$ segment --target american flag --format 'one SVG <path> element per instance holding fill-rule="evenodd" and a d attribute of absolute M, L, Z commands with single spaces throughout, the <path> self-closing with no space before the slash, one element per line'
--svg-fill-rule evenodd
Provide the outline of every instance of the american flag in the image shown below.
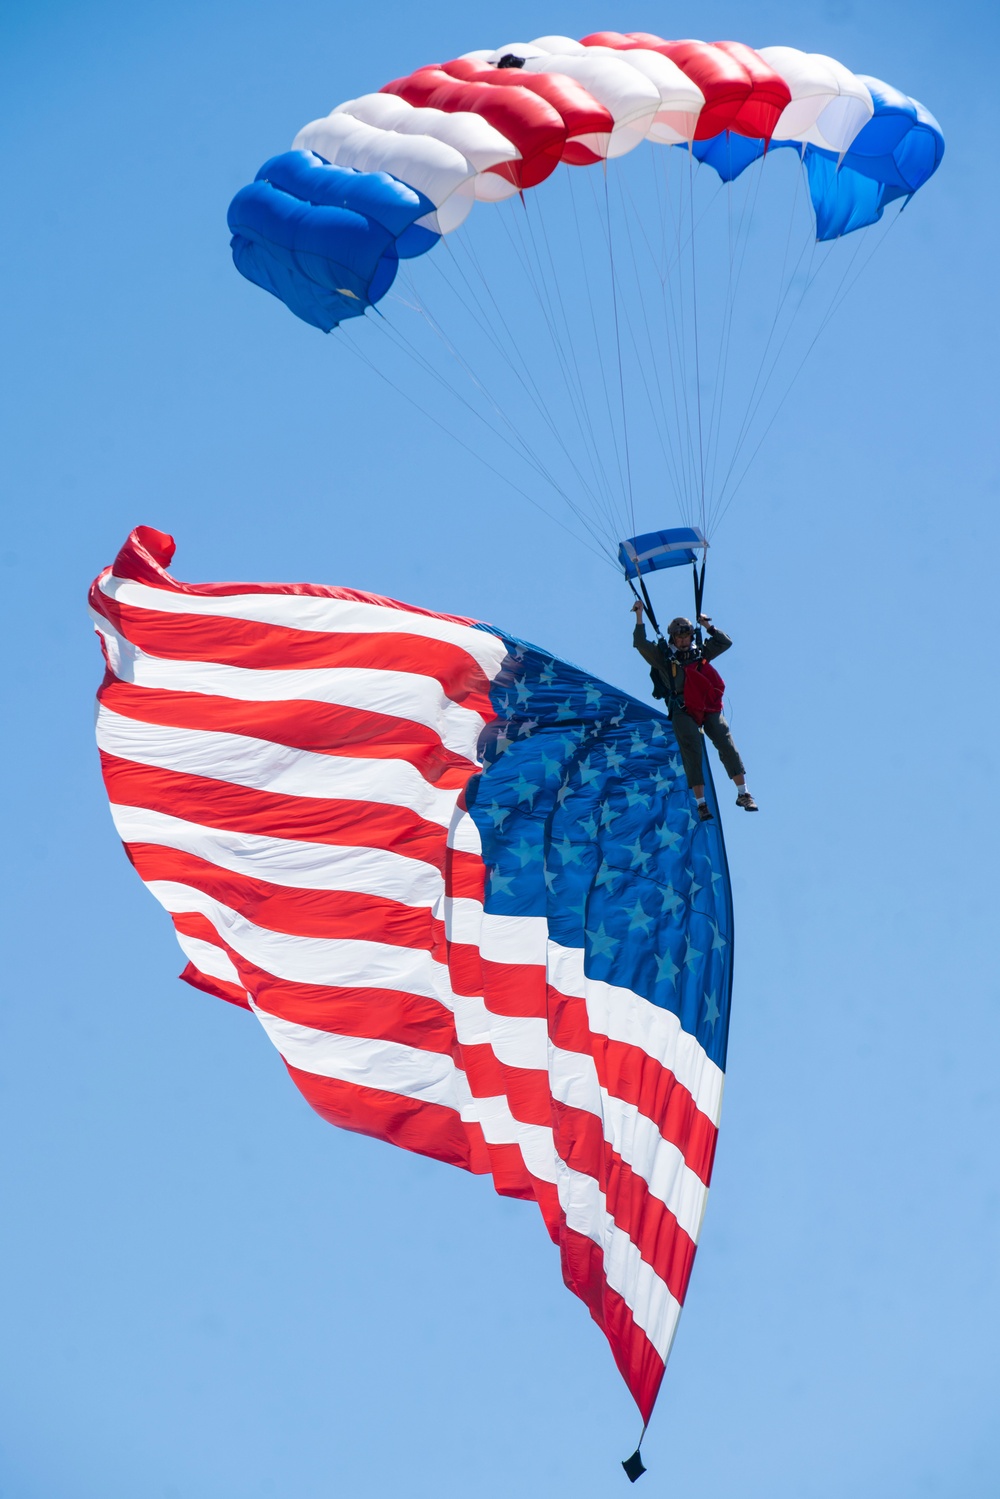
<path fill-rule="evenodd" d="M 536 1201 L 561 1257 L 563 1277 L 602 1329 L 644 1420 L 649 1420 L 685 1296 L 709 1186 L 722 1096 L 732 968 L 732 914 L 721 829 L 696 821 L 668 720 L 654 709 L 495 628 L 347 589 L 306 585 L 180 584 L 168 574 L 173 539 L 141 526 L 91 587 L 90 604 L 107 666 L 98 702 L 97 737 L 112 814 L 132 865 L 173 919 L 189 983 L 255 1013 L 308 1103 L 328 1121 L 493 1178 L 497 1192 Z"/>

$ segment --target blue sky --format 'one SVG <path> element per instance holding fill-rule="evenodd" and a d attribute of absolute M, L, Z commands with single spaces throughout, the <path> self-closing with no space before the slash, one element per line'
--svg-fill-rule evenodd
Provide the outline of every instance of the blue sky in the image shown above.
<path fill-rule="evenodd" d="M 230 196 L 310 118 L 423 62 L 543 32 L 648 29 L 823 50 L 922 99 L 941 120 L 949 147 L 941 171 L 905 213 L 808 364 L 713 549 L 709 609 L 737 641 L 726 667 L 732 722 L 763 812 L 741 821 L 725 806 L 738 938 L 726 1105 L 712 1196 L 681 1329 L 647 1441 L 645 1492 L 795 1499 L 994 1495 L 1000 1477 L 996 1406 L 1000 1254 L 994 856 L 998 777 L 995 670 L 997 211 L 990 187 L 996 12 L 982 4 L 706 3 L 686 15 L 610 5 L 487 6 L 129 5 L 79 2 L 8 7 L 3 26 L 4 306 L 3 578 L 8 602 L 3 1125 L 8 1234 L 0 1255 L 5 1331 L 0 1466 L 3 1499 L 249 1499 L 258 1496 L 619 1494 L 639 1423 L 600 1334 L 560 1282 L 557 1258 L 532 1207 L 495 1198 L 487 1182 L 329 1128 L 307 1110 L 251 1019 L 176 982 L 182 962 L 166 919 L 127 866 L 109 821 L 90 726 L 101 661 L 85 615 L 85 586 L 138 522 L 174 533 L 181 579 L 303 579 L 351 585 L 495 622 L 642 694 L 623 584 L 466 452 L 234 273 L 224 216 Z"/>

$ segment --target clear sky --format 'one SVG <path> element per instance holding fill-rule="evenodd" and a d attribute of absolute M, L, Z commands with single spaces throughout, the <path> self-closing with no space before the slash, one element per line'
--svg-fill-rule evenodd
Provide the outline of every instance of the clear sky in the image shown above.
<path fill-rule="evenodd" d="M 998 779 L 995 667 L 997 524 L 995 90 L 998 13 L 986 3 L 707 0 L 692 8 L 510 4 L 338 6 L 260 1 L 15 3 L 2 25 L 4 525 L 0 553 L 7 604 L 3 1059 L 4 1234 L 0 1494 L 5 1499 L 220 1499 L 620 1493 L 639 1423 L 600 1333 L 561 1284 L 557 1257 L 532 1206 L 496 1198 L 488 1182 L 330 1128 L 307 1110 L 253 1019 L 176 981 L 182 962 L 167 919 L 126 864 L 108 816 L 90 725 L 101 660 L 85 614 L 85 587 L 138 522 L 175 534 L 178 578 L 335 582 L 494 622 L 644 694 L 623 584 L 471 457 L 232 270 L 224 219 L 229 198 L 307 120 L 420 64 L 539 33 L 642 29 L 822 50 L 925 101 L 949 143 L 942 170 L 908 209 L 815 353 L 714 546 L 709 609 L 737 641 L 726 668 L 731 716 L 762 814 L 724 809 L 736 900 L 737 955 L 727 1094 L 713 1191 L 681 1328 L 646 1445 L 645 1493 L 772 1499 L 988 1498 L 1000 1490 L 996 1401 L 1000 1324 L 995 841 Z"/>

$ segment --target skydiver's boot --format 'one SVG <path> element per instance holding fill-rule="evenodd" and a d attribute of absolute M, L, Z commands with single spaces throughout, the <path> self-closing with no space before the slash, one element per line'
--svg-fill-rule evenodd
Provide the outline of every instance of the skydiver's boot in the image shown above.
<path fill-rule="evenodd" d="M 744 789 L 738 795 L 736 801 L 737 806 L 751 812 L 755 812 L 759 810 L 758 806 L 753 797 L 748 791 Z"/>
<path fill-rule="evenodd" d="M 713 814 L 706 801 L 702 799 L 697 802 L 697 808 L 699 819 L 703 822 L 713 820 Z"/>

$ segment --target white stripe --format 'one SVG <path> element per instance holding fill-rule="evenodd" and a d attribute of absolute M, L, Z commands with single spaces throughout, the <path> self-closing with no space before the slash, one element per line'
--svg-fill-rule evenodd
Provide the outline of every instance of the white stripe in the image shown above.
<path fill-rule="evenodd" d="M 392 1042 L 346 1037 L 305 1027 L 267 1013 L 254 1005 L 253 1009 L 282 1057 L 296 1069 L 454 1109 L 464 1121 L 480 1123 L 488 1143 L 518 1145 L 528 1170 L 542 1181 L 556 1182 L 552 1130 L 515 1120 L 504 1097 L 482 1098 L 472 1096 L 466 1075 L 450 1056 Z"/>
<path fill-rule="evenodd" d="M 454 1015 L 459 1045 L 490 1045 L 498 1059 L 511 1067 L 545 1071 L 548 1043 L 544 1018 L 497 1016 L 487 1009 L 482 996 L 454 995 L 447 967 L 424 949 L 399 947 L 360 939 L 307 938 L 269 931 L 202 891 L 179 882 L 152 880 L 146 886 L 170 914 L 199 913 L 213 924 L 222 941 L 250 963 L 287 982 L 363 989 L 393 989 L 435 1000 Z"/>
<path fill-rule="evenodd" d="M 568 1226 L 592 1239 L 603 1250 L 603 1268 L 609 1286 L 621 1295 L 631 1310 L 636 1323 L 645 1333 L 656 1350 L 665 1360 L 680 1311 L 680 1305 L 665 1282 L 642 1256 L 638 1248 L 607 1212 L 605 1195 L 593 1178 L 571 1170 L 560 1163 L 558 1195 Z"/>
<path fill-rule="evenodd" d="M 453 1108 L 465 1122 L 478 1122 L 489 1144 L 517 1144 L 530 1174 L 544 1181 L 555 1181 L 568 1227 L 591 1238 L 603 1251 L 605 1272 L 609 1286 L 623 1296 L 637 1322 L 660 1354 L 665 1357 L 680 1307 L 665 1284 L 607 1212 L 605 1196 L 595 1179 L 573 1170 L 555 1158 L 551 1129 L 515 1120 L 504 1097 L 485 1099 L 472 1096 L 465 1073 L 448 1057 L 395 1043 L 372 1041 L 320 1032 L 280 1019 L 254 1006 L 255 1013 L 283 1057 L 294 1069 Z"/>
<path fill-rule="evenodd" d="M 190 936 L 175 929 L 175 934 L 182 951 L 202 974 L 233 984 L 240 989 L 244 988 L 238 972 L 227 953 L 213 943 L 206 940 Z"/>
<path fill-rule="evenodd" d="M 368 125 L 409 135 L 426 135 L 456 149 L 479 173 L 501 163 L 520 159 L 521 154 L 508 138 L 479 115 L 464 111 L 448 112 L 432 107 L 417 107 L 395 94 L 376 93 L 364 95 L 336 106 L 332 114 L 345 114 Z"/>
<path fill-rule="evenodd" d="M 696 1242 L 704 1213 L 708 1190 L 693 1170 L 686 1165 L 682 1151 L 662 1136 L 655 1122 L 643 1115 L 636 1106 L 616 1097 L 600 1086 L 593 1058 L 579 1053 L 568 1053 L 551 1045 L 549 1056 L 549 1085 L 554 1099 L 593 1114 L 601 1120 L 604 1138 L 634 1173 L 643 1179 L 651 1195 L 659 1200 L 676 1219 L 681 1228 Z"/>
<path fill-rule="evenodd" d="M 125 844 L 147 843 L 188 853 L 225 870 L 289 889 L 352 892 L 392 900 L 409 906 L 427 908 L 444 920 L 449 941 L 483 947 L 483 955 L 493 961 L 519 961 L 514 950 L 507 951 L 508 937 L 501 935 L 495 944 L 494 933 L 504 934 L 504 925 L 520 919 L 484 915 L 481 903 L 467 898 L 446 898 L 444 878 L 434 866 L 392 851 L 276 838 L 200 825 L 156 810 L 111 803 L 111 812 L 119 835 Z M 526 924 L 540 919 L 523 918 Z"/>
<path fill-rule="evenodd" d="M 248 920 L 245 916 L 195 888 L 174 881 L 148 881 L 147 888 L 171 914 L 198 912 L 210 920 L 225 942 L 242 957 L 277 978 L 290 982 L 367 989 L 398 989 L 427 998 L 442 1000 L 442 975 L 448 973 L 426 950 L 403 948 L 365 940 L 306 938 L 273 932 Z"/>
<path fill-rule="evenodd" d="M 191 854 L 228 871 L 288 888 L 354 892 L 375 895 L 411 905 L 432 907 L 443 898 L 444 880 L 436 867 L 386 850 L 341 846 L 275 838 L 206 827 L 149 809 L 111 804 L 111 810 L 119 835 L 125 843 L 151 843 Z"/>
<path fill-rule="evenodd" d="M 724 1075 L 720 1068 L 709 1058 L 696 1038 L 682 1029 L 677 1016 L 624 988 L 588 977 L 583 972 L 584 949 L 562 947 L 550 940 L 548 950 L 549 982 L 562 994 L 585 999 L 591 1031 L 644 1051 L 671 1072 L 691 1094 L 697 1107 L 717 1126 L 721 1111 Z"/>
<path fill-rule="evenodd" d="M 480 832 L 471 816 L 466 810 L 457 807 L 448 834 L 447 843 L 450 848 L 482 856 L 482 844 Z"/>
<path fill-rule="evenodd" d="M 110 574 L 99 581 L 100 591 L 124 605 L 192 616 L 206 615 L 278 625 L 298 630 L 326 633 L 403 633 L 454 644 L 474 659 L 490 680 L 499 672 L 506 654 L 504 642 L 496 635 L 457 620 L 450 620 L 383 603 L 300 594 L 235 593 L 220 595 L 189 594 L 121 579 Z"/>
<path fill-rule="evenodd" d="M 485 721 L 479 713 L 462 707 L 447 696 L 437 679 L 412 673 L 370 668 L 319 668 L 258 670 L 214 663 L 162 658 L 145 653 L 114 630 L 102 616 L 94 613 L 95 626 L 104 640 L 112 672 L 120 679 L 146 688 L 224 697 L 257 703 L 307 701 L 322 702 L 420 723 L 433 730 L 448 748 L 475 763 L 477 742 Z"/>
<path fill-rule="evenodd" d="M 151 767 L 198 776 L 283 796 L 368 802 L 404 808 L 446 829 L 452 822 L 459 791 L 434 788 L 405 760 L 355 758 L 319 754 L 248 736 L 164 726 L 123 716 L 101 705 L 97 714 L 96 733 L 98 746 L 107 753 Z"/>

